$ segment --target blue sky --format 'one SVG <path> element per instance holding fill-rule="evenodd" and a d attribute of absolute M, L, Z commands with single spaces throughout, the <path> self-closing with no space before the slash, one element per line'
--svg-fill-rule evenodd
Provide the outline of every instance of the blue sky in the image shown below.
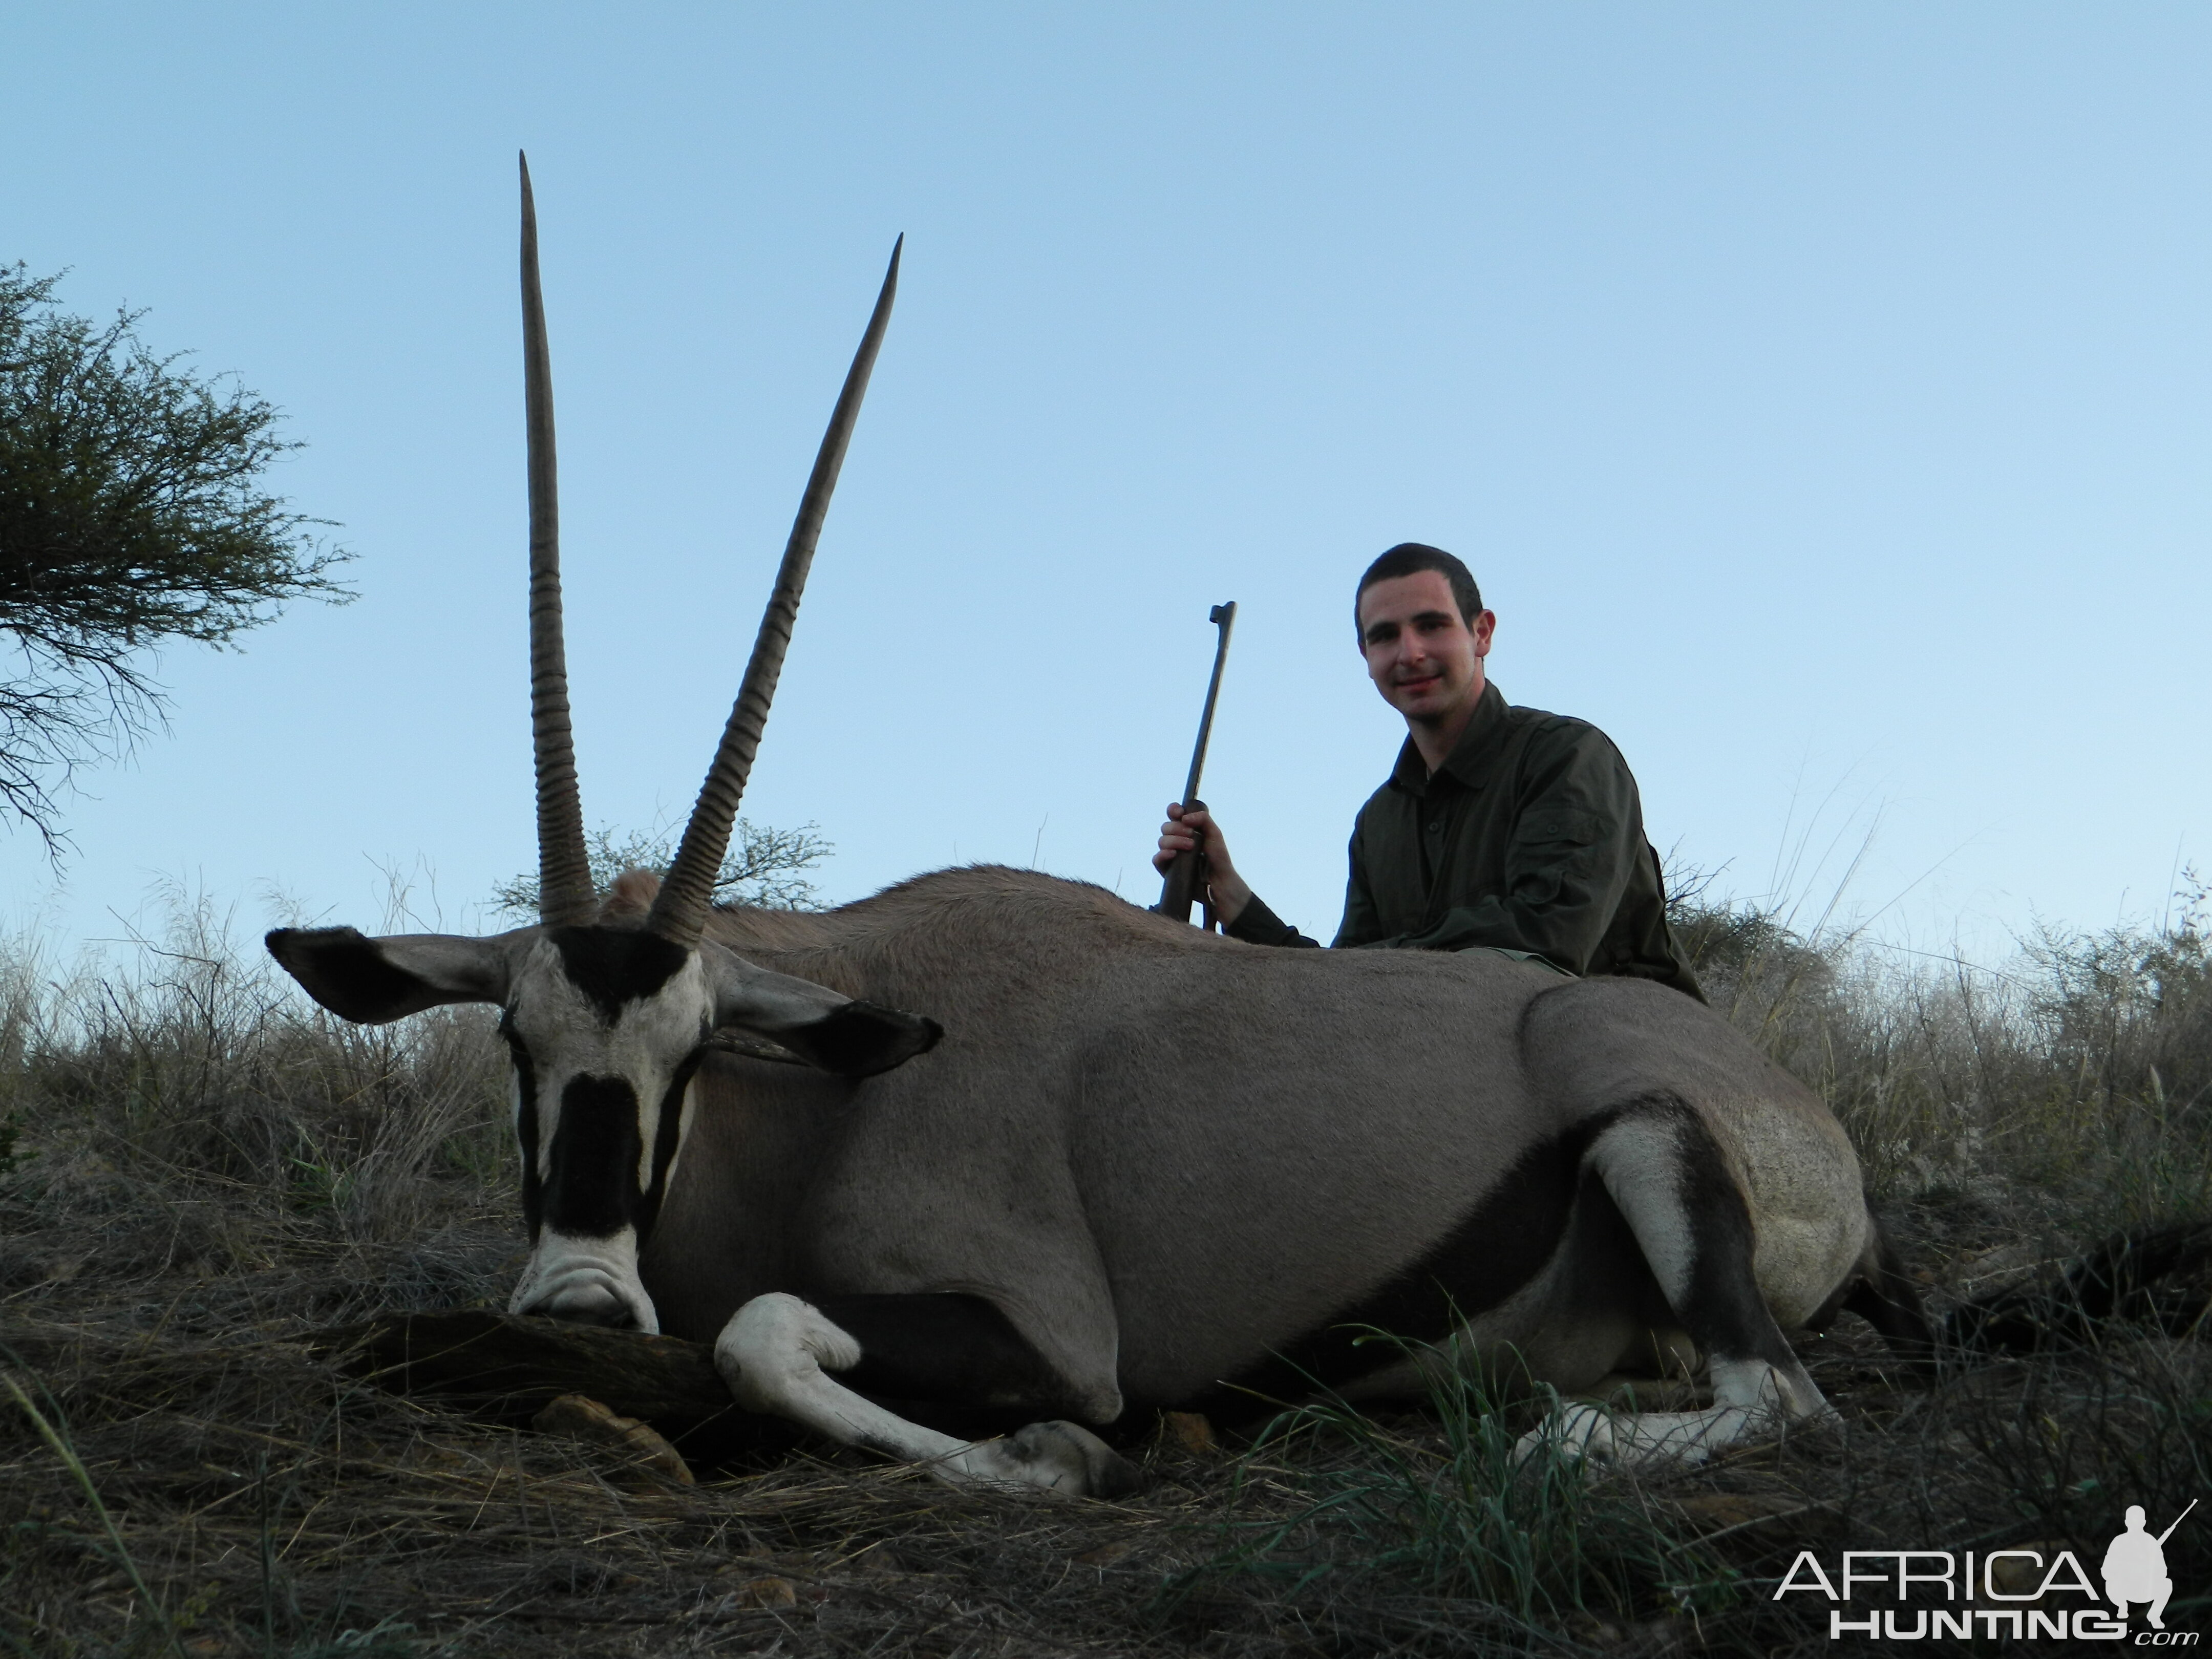
<path fill-rule="evenodd" d="M 425 921 L 471 927 L 495 884 L 532 865 L 514 152 L 528 149 L 538 186 L 561 433 L 571 669 L 587 817 L 628 827 L 686 811 L 737 681 L 806 467 L 894 235 L 908 235 L 902 294 L 827 531 L 745 811 L 832 841 L 822 886 L 839 900 L 955 860 L 1032 863 L 1151 900 L 1147 847 L 1185 767 L 1220 599 L 1242 606 L 1206 789 L 1257 889 L 1309 932 L 1334 927 L 1351 815 L 1389 766 L 1400 730 L 1359 672 L 1347 599 L 1364 560 L 1405 538 L 1461 552 L 1502 617 L 1492 673 L 1510 697 L 1595 720 L 1636 768 L 1654 841 L 1737 891 L 1819 908 L 1856 860 L 1844 903 L 1889 941 L 1992 955 L 2037 915 L 2086 926 L 2158 911 L 2179 860 L 2207 857 L 2205 640 L 2212 524 L 2212 14 L 2179 6 L 1803 7 L 15 7 L 0 27 L 0 244 L 85 313 L 146 306 L 148 340 L 241 375 L 307 441 L 280 486 L 356 553 L 356 605 L 298 610 L 232 653 L 167 653 L 175 726 L 69 807 L 76 847 L 58 887 L 33 836 L 0 837 L 0 869 L 18 911 L 70 938 L 110 935 L 165 877 L 240 906 L 375 924 L 394 873 Z"/>

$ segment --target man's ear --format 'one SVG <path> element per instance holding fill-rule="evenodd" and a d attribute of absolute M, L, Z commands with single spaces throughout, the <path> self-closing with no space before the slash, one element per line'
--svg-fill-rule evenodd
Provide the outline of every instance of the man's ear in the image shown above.
<path fill-rule="evenodd" d="M 842 1077 L 860 1078 L 887 1071 L 935 1046 L 943 1030 L 935 1020 L 846 997 L 819 984 L 763 969 L 720 946 L 704 943 L 700 952 L 715 1000 L 714 1022 L 765 1035 L 811 1064 Z"/>
<path fill-rule="evenodd" d="M 352 927 L 306 929 L 277 928 L 264 937 L 270 955 L 322 1006 L 349 1021 L 380 1024 L 433 1006 L 464 1001 L 503 1002 L 508 988 L 514 935 L 480 939 L 433 934 L 368 938 Z"/>

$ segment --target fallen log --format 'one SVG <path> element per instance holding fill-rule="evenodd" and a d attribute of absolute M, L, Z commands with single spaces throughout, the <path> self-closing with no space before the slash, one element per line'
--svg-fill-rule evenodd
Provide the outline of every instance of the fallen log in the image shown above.
<path fill-rule="evenodd" d="M 320 1333 L 310 1345 L 347 1370 L 398 1395 L 431 1396 L 471 1412 L 509 1421 L 526 1421 L 559 1396 L 578 1394 L 601 1402 L 620 1415 L 645 1419 L 668 1432 L 694 1429 L 728 1417 L 750 1417 L 738 1409 L 714 1366 L 709 1346 L 677 1338 L 570 1324 L 482 1309 L 426 1313 L 394 1313 Z"/>
<path fill-rule="evenodd" d="M 481 1310 L 392 1314 L 321 1332 L 307 1340 L 311 1348 L 341 1368 L 393 1394 L 428 1399 L 512 1425 L 526 1426 L 557 1398 L 580 1395 L 620 1417 L 641 1419 L 674 1443 L 694 1466 L 711 1468 L 787 1452 L 808 1438 L 807 1432 L 787 1419 L 749 1412 L 736 1405 L 714 1364 L 710 1346 L 684 1340 Z M 1026 1419 L 1000 1407 L 965 1407 L 930 1401 L 884 1399 L 880 1402 L 931 1429 L 974 1439 L 1018 1428 Z M 1125 1442 L 1153 1427 L 1152 1413 L 1125 1418 L 1117 1436 Z M 1175 1430 L 1190 1450 L 1200 1449 L 1188 1436 L 1212 1433 L 1203 1419 L 1193 1417 Z"/>

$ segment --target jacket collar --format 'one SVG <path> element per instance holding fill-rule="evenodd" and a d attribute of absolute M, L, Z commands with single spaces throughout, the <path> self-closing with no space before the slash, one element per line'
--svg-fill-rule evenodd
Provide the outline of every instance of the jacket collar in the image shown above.
<path fill-rule="evenodd" d="M 1449 774 L 1462 786 L 1480 788 L 1486 781 L 1487 763 L 1493 750 L 1504 740 L 1507 730 L 1507 704 L 1494 682 L 1488 682 L 1461 737 L 1438 771 Z M 1409 735 L 1404 741 L 1389 781 L 1391 787 L 1416 795 L 1424 793 L 1432 779 L 1420 754 Z"/>

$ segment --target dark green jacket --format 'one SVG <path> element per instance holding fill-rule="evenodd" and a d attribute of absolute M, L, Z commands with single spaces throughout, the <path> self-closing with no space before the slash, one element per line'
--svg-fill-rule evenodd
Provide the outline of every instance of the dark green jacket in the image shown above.
<path fill-rule="evenodd" d="M 1601 731 L 1579 720 L 1507 704 L 1494 685 L 1487 686 L 1458 744 L 1433 776 L 1408 738 L 1389 778 L 1360 810 L 1351 840 L 1346 911 L 1334 945 L 1459 950 L 1486 946 L 1536 954 L 1577 975 L 1624 975 L 1653 979 L 1702 999 L 1686 954 L 1667 924 L 1659 860 L 1644 834 L 1638 789 L 1624 758 Z M 1227 931 L 1252 944 L 1316 945 L 1279 920 L 1255 896 Z"/>

